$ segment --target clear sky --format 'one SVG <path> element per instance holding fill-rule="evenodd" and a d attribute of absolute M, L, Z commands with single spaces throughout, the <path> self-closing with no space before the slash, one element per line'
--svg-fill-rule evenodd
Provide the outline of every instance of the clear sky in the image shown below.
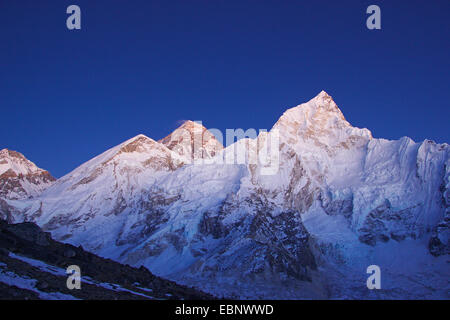
<path fill-rule="evenodd" d="M 176 1 L 74 0 L 66 1 L 0 0 L 0 148 L 9 148 L 21 152 L 39 166 L 59 177 L 98 154 L 140 133 L 159 140 L 176 128 L 183 119 L 200 120 L 209 128 L 270 128 L 285 110 L 308 100 L 324 89 L 332 96 L 349 122 L 356 126 L 369 128 L 375 137 L 395 139 L 406 135 L 419 142 L 426 138 L 449 143 L 450 71 L 450 1 L 397 0 L 393 1 L 344 1 L 188 0 Z M 82 30 L 70 31 L 66 28 L 66 8 L 72 4 L 80 5 Z M 381 30 L 367 30 L 366 25 L 366 8 L 373 3 L 381 7 Z"/>

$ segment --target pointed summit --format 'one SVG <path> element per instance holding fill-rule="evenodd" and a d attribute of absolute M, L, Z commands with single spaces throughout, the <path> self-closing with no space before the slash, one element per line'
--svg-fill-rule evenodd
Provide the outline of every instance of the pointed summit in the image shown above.
<path fill-rule="evenodd" d="M 155 174 L 173 171 L 183 165 L 183 163 L 178 155 L 170 150 L 162 144 L 142 134 L 140 134 L 114 147 L 109 149 L 81 165 L 60 179 L 48 192 L 59 194 L 67 193 L 71 199 L 71 192 L 82 192 L 82 190 L 87 190 L 85 194 L 88 199 L 98 193 L 104 192 L 105 197 L 109 197 L 112 193 L 115 195 L 113 206 L 107 208 L 110 212 L 119 213 L 127 207 L 121 202 L 124 194 L 129 194 L 135 192 L 134 188 L 141 185 L 141 181 L 150 182 Z M 106 186 L 107 190 L 103 190 L 101 186 Z"/>
<path fill-rule="evenodd" d="M 273 128 L 280 131 L 281 136 L 288 137 L 288 140 L 292 142 L 300 140 L 309 141 L 313 142 L 317 146 L 326 146 L 328 147 L 344 143 L 346 145 L 355 144 L 350 141 L 359 140 L 365 140 L 373 138 L 370 131 L 366 129 L 360 129 L 352 126 L 345 118 L 343 114 L 329 94 L 322 90 L 319 94 L 307 102 L 286 110 L 276 123 Z"/>
<path fill-rule="evenodd" d="M 34 163 L 30 161 L 22 154 L 18 152 L 6 149 L 2 149 L 0 152 L 0 198 L 9 199 L 23 199 L 35 196 L 37 195 L 50 186 L 55 179 L 48 171 L 38 168 Z"/>
<path fill-rule="evenodd" d="M 0 164 L 3 162 L 8 161 L 9 164 L 12 165 L 15 163 L 19 163 L 21 162 L 25 163 L 29 162 L 29 168 L 37 169 L 37 167 L 31 162 L 26 159 L 24 155 L 16 151 L 10 150 L 5 148 L 5 149 L 0 150 Z"/>
<path fill-rule="evenodd" d="M 342 112 L 336 104 L 333 99 L 328 93 L 323 90 L 316 96 L 307 103 L 308 104 L 313 108 L 314 108 L 321 111 L 319 112 L 327 112 L 333 114 L 334 114 L 342 120 L 345 121 L 345 118 Z"/>
<path fill-rule="evenodd" d="M 121 147 L 119 153 L 123 152 L 127 153 L 136 152 L 144 152 L 155 146 L 154 145 L 158 143 L 154 140 L 142 134 L 140 134 L 128 140 L 121 144 Z"/>
<path fill-rule="evenodd" d="M 200 122 L 195 122 L 187 119 L 180 127 L 164 138 L 158 141 L 159 142 L 178 154 L 188 160 L 211 158 L 215 156 L 219 151 L 223 149 L 223 145 L 216 139 L 214 135 L 203 126 Z"/>
<path fill-rule="evenodd" d="M 202 122 L 197 122 L 190 120 L 186 120 L 178 127 L 181 128 L 194 128 L 197 124 L 198 126 L 198 127 L 203 129 L 203 128 L 207 129 L 200 123 Z"/>
<path fill-rule="evenodd" d="M 16 175 L 26 175 L 40 173 L 45 171 L 45 170 L 38 168 L 34 163 L 30 161 L 22 154 L 16 151 L 11 150 L 7 149 L 2 149 L 0 152 L 0 175 L 1 175 L 8 171 L 13 173 Z"/>
<path fill-rule="evenodd" d="M 314 131 L 328 127 L 340 127 L 351 126 L 345 119 L 341 111 L 332 98 L 332 97 L 322 90 L 319 94 L 307 102 L 287 110 L 280 118 L 275 126 L 280 123 L 293 122 L 302 123 L 302 127 L 314 129 Z"/>
<path fill-rule="evenodd" d="M 319 97 L 328 97 L 332 98 L 331 97 L 326 91 L 322 90 L 316 97 L 316 98 Z"/>

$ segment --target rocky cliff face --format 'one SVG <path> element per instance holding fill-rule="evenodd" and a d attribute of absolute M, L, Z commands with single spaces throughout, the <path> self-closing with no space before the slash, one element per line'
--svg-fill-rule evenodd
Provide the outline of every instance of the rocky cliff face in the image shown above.
<path fill-rule="evenodd" d="M 445 209 L 444 218 L 433 228 L 432 235 L 429 242 L 429 248 L 431 253 L 435 256 L 447 255 L 450 254 L 450 162 L 448 159 L 445 166 L 445 173 L 444 180 L 439 190 L 442 192 L 442 204 Z"/>
<path fill-rule="evenodd" d="M 15 221 L 26 220 L 35 221 L 59 240 L 79 245 L 102 256 L 135 266 L 146 266 L 154 273 L 221 295 L 250 298 L 392 298 L 444 297 L 449 293 L 442 280 L 450 275 L 444 258 L 448 251 L 448 176 L 449 146 L 428 141 L 417 143 L 406 137 L 393 141 L 373 138 L 369 130 L 351 126 L 330 96 L 323 92 L 308 102 L 287 110 L 269 132 L 262 133 L 255 139 L 243 139 L 223 149 L 209 132 L 197 124 L 188 122 L 167 137 L 158 142 L 141 135 L 131 139 L 91 160 L 60 179 L 34 199 L 17 201 L 8 200 L 9 214 Z M 365 269 L 372 264 L 380 265 L 383 271 L 385 291 L 376 293 L 367 289 Z M 276 157 L 269 157 L 276 170 L 266 173 L 267 163 L 248 161 L 253 153 L 259 155 L 276 146 Z M 242 146 L 247 151 L 243 154 L 244 162 L 231 163 L 223 160 L 238 156 Z M 193 135 L 197 130 L 204 139 L 196 150 Z M 198 164 L 189 160 L 205 158 L 215 161 Z"/>

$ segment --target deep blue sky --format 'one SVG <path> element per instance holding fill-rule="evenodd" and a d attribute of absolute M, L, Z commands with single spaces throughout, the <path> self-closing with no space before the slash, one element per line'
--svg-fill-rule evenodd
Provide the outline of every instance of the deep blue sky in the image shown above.
<path fill-rule="evenodd" d="M 4 0 L 0 2 L 0 148 L 6 147 L 24 153 L 28 158 L 58 177 L 107 149 L 141 133 L 158 140 L 174 130 L 181 119 L 202 120 L 206 127 L 225 128 L 270 128 L 287 108 L 309 100 L 323 89 L 332 95 L 349 122 L 356 126 L 369 128 L 375 137 L 394 139 L 407 135 L 417 141 L 429 138 L 439 142 L 449 142 L 450 1 L 356 1 L 256 1 L 236 0 L 130 1 L 70 0 L 46 1 Z M 366 9 L 369 4 L 379 4 L 382 15 L 382 30 L 372 32 L 365 27 Z M 82 31 L 69 31 L 66 27 L 66 7 L 71 4 L 80 5 L 82 12 Z"/>

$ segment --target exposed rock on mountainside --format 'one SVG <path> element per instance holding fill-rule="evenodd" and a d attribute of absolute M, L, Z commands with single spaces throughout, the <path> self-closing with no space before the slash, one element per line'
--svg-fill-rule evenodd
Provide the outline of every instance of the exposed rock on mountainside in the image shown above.
<path fill-rule="evenodd" d="M 434 228 L 430 239 L 429 246 L 430 252 L 435 256 L 450 254 L 450 161 L 448 160 L 445 167 L 445 175 L 444 180 L 441 186 L 442 195 L 443 195 L 442 199 L 443 205 L 445 209 L 445 214 L 442 220 Z"/>
<path fill-rule="evenodd" d="M 23 199 L 33 197 L 39 194 L 48 187 L 56 180 L 51 176 L 49 172 L 39 168 L 33 163 L 28 160 L 20 153 L 6 149 L 0 150 L 0 198 L 7 199 Z"/>
<path fill-rule="evenodd" d="M 11 221 L 34 221 L 54 237 L 102 256 L 138 267 L 145 266 L 154 273 L 223 296 L 248 298 L 448 298 L 450 271 L 446 260 L 449 246 L 449 145 L 427 140 L 417 143 L 406 137 L 392 141 L 374 138 L 369 130 L 354 127 L 348 123 L 331 97 L 323 91 L 318 96 L 303 104 L 287 110 L 269 132 L 262 133 L 255 139 L 243 139 L 223 149 L 211 133 L 198 124 L 187 122 L 173 133 L 158 142 L 141 135 L 124 142 L 89 161 L 55 182 L 34 199 L 14 200 L 0 196 L 0 215 Z M 277 167 L 269 175 L 262 172 L 267 165 L 262 163 L 215 161 L 232 158 L 241 146 L 258 153 L 268 149 L 277 151 L 270 164 Z M 379 265 L 383 273 L 383 291 L 371 291 L 366 288 L 366 267 L 373 264 Z M 196 149 L 195 131 L 201 132 L 203 139 Z M 208 159 L 213 161 L 197 164 L 192 159 Z"/>
<path fill-rule="evenodd" d="M 223 149 L 223 145 L 218 141 L 212 133 L 199 123 L 188 120 L 183 123 L 178 129 L 159 141 L 162 144 L 171 150 L 177 153 L 184 158 L 186 163 L 190 163 L 197 159 L 213 158 L 217 153 Z"/>
<path fill-rule="evenodd" d="M 43 231 L 33 223 L 9 224 L 0 219 L 0 299 L 162 299 L 212 299 L 213 297 L 198 291 L 155 276 L 143 267 L 138 269 L 96 256 L 83 250 L 83 248 L 57 242 L 51 239 L 50 234 Z M 67 279 L 66 268 L 72 265 L 80 266 L 81 273 L 81 290 L 68 289 L 66 283 Z"/>

